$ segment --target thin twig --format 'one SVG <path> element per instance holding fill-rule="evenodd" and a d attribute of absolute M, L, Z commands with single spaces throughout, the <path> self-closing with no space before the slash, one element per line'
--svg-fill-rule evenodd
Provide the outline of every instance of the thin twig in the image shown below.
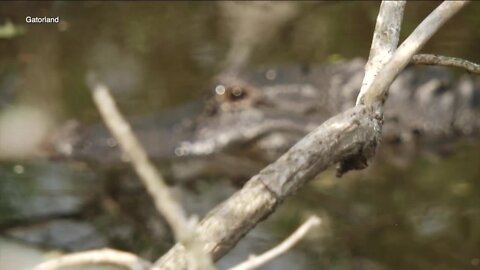
<path fill-rule="evenodd" d="M 121 266 L 131 270 L 146 270 L 151 268 L 152 264 L 148 261 L 141 258 L 131 253 L 110 249 L 102 249 L 98 250 L 95 250 L 75 253 L 62 256 L 58 258 L 52 259 L 42 263 L 35 267 L 34 270 L 54 270 L 69 267 L 93 264 L 107 264 Z"/>
<path fill-rule="evenodd" d="M 441 4 L 429 15 L 424 19 L 410 35 L 399 47 L 394 54 L 391 59 L 384 67 L 370 87 L 366 92 L 364 102 L 360 102 L 368 106 L 373 105 L 376 111 L 381 111 L 387 95 L 389 87 L 394 80 L 410 61 L 413 55 L 421 49 L 424 45 L 440 27 L 469 2 L 467 1 L 446 1 Z"/>
<path fill-rule="evenodd" d="M 131 130 L 130 126 L 124 119 L 117 108 L 115 103 L 108 89 L 105 85 L 98 83 L 94 83 L 92 87 L 93 97 L 96 104 L 105 122 L 113 135 L 129 158 L 144 185 L 153 199 L 156 207 L 161 214 L 165 217 L 171 228 L 178 242 L 184 245 L 189 255 L 189 265 L 190 269 L 215 269 L 209 256 L 203 250 L 202 245 L 195 236 L 195 226 L 191 226 L 183 209 L 180 204 L 176 201 L 170 192 L 162 176 L 148 158 L 143 148 Z"/>
<path fill-rule="evenodd" d="M 290 249 L 301 240 L 305 237 L 305 236 L 313 227 L 317 226 L 321 223 L 321 219 L 316 216 L 312 216 L 303 224 L 292 234 L 280 244 L 260 255 L 251 257 L 246 261 L 236 266 L 229 269 L 230 270 L 249 270 L 256 269 L 288 251 Z"/>
<path fill-rule="evenodd" d="M 425 65 L 435 65 L 455 67 L 464 69 L 471 73 L 480 74 L 480 65 L 461 58 L 450 57 L 438 55 L 430 54 L 417 54 L 412 57 L 410 63 L 414 64 Z"/>
<path fill-rule="evenodd" d="M 406 1 L 402 0 L 403 1 L 382 1 L 377 18 L 369 58 L 367 63 L 365 66 L 365 74 L 360 92 L 357 98 L 357 104 L 360 104 L 364 98 L 366 91 L 368 90 L 375 78 L 380 72 L 384 66 L 391 58 L 397 48 L 399 40 L 402 21 Z"/>

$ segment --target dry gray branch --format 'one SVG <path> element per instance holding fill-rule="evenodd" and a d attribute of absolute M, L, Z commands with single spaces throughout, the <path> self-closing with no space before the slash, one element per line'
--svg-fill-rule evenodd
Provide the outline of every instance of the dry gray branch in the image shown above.
<path fill-rule="evenodd" d="M 454 67 L 461 68 L 466 70 L 471 73 L 480 74 L 480 65 L 461 58 L 450 57 L 438 55 L 430 54 L 417 54 L 412 57 L 410 63 L 414 64 L 423 65 L 436 65 Z"/>
<path fill-rule="evenodd" d="M 288 251 L 297 243 L 304 238 L 307 233 L 314 227 L 319 225 L 322 221 L 316 216 L 312 216 L 303 224 L 292 234 L 280 244 L 260 255 L 256 255 L 252 256 L 246 261 L 234 267 L 228 270 L 249 270 L 256 269 Z"/>
<path fill-rule="evenodd" d="M 97 264 L 107 264 L 121 266 L 131 270 L 146 270 L 151 268 L 151 263 L 133 254 L 126 252 L 110 249 L 102 249 L 100 250 L 95 250 L 75 253 L 62 256 L 58 258 L 52 259 L 42 263 L 35 267 L 34 270 L 56 270 L 68 267 Z"/>
<path fill-rule="evenodd" d="M 365 73 L 360 91 L 357 97 L 356 105 L 363 104 L 366 95 L 367 95 L 371 85 L 385 65 L 391 58 L 395 51 L 398 45 L 400 34 L 401 26 L 403 19 L 403 14 L 406 2 L 407 1 L 382 1 L 378 14 L 368 61 L 365 66 Z M 362 169 L 367 166 L 366 161 L 367 156 L 359 155 L 342 160 L 337 167 L 337 176 L 339 177 L 350 170 L 355 169 Z M 379 120 L 383 118 L 381 112 L 378 116 Z"/>
<path fill-rule="evenodd" d="M 371 86 L 366 92 L 365 99 L 355 107 L 330 119 L 306 136 L 276 161 L 251 178 L 243 188 L 210 212 L 201 222 L 198 231 L 205 244 L 206 251 L 212 255 L 214 259 L 218 259 L 237 243 L 236 242 L 259 222 L 269 216 L 284 199 L 331 165 L 358 156 L 366 158 L 373 155 L 375 147 L 379 140 L 381 129 L 381 110 L 379 116 L 377 108 L 381 109 L 390 85 L 398 74 L 410 60 L 412 55 L 437 31 L 442 24 L 466 4 L 462 2 L 444 2 L 425 19 L 395 53 L 382 72 L 376 77 Z M 186 269 L 185 252 L 184 248 L 177 244 L 154 264 L 155 269 Z"/>
<path fill-rule="evenodd" d="M 365 67 L 365 74 L 360 92 L 357 98 L 357 104 L 361 104 L 367 90 L 368 90 L 375 78 L 390 59 L 397 48 L 400 36 L 400 32 L 404 9 L 406 1 L 382 1 L 377 19 L 368 61 Z"/>
<path fill-rule="evenodd" d="M 389 62 L 387 63 L 366 92 L 364 100 L 359 103 L 374 107 L 377 113 L 381 115 L 382 108 L 388 93 L 388 90 L 391 84 L 398 75 L 410 61 L 413 55 L 420 50 L 423 46 L 439 28 L 463 7 L 469 2 L 467 1 L 446 1 L 441 4 L 429 15 L 419 25 L 399 47 L 394 54 Z"/>
<path fill-rule="evenodd" d="M 153 199 L 156 207 L 161 214 L 165 217 L 171 228 L 177 241 L 187 248 L 189 261 L 188 263 L 189 269 L 215 269 L 209 256 L 204 252 L 201 242 L 197 238 L 195 234 L 195 228 L 188 219 L 183 209 L 170 192 L 162 176 L 148 158 L 143 148 L 133 133 L 129 124 L 124 120 L 106 86 L 96 82 L 92 86 L 93 98 L 107 126 L 131 162 L 150 195 Z"/>
<path fill-rule="evenodd" d="M 198 229 L 199 235 L 204 243 L 206 251 L 216 259 L 220 258 L 230 249 L 250 230 L 258 223 L 272 213 L 275 209 L 287 196 L 291 195 L 306 183 L 327 168 L 343 159 L 363 153 L 368 156 L 372 154 L 380 133 L 380 121 L 376 119 L 370 107 L 359 105 L 328 120 L 301 140 L 275 162 L 269 165 L 248 181 L 244 187 L 210 212 L 201 222 Z M 177 244 L 155 263 L 155 269 L 186 269 L 186 262 L 184 256 L 184 248 Z"/>

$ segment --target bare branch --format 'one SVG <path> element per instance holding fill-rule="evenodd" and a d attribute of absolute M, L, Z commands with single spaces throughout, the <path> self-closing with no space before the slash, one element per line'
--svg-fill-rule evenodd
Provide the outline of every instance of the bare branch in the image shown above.
<path fill-rule="evenodd" d="M 363 104 L 370 106 L 373 105 L 376 111 L 381 113 L 381 111 L 387 95 L 389 87 L 393 81 L 409 62 L 414 54 L 420 50 L 431 37 L 442 25 L 468 3 L 468 1 L 445 1 L 440 5 L 425 19 L 421 23 L 399 47 L 391 59 L 385 66 L 382 71 L 377 77 L 370 87 L 366 92 Z"/>
<path fill-rule="evenodd" d="M 411 56 L 437 31 L 442 24 L 465 5 L 464 2 L 444 2 L 424 20 L 395 53 L 392 58 L 385 66 L 385 70 L 378 74 L 371 86 L 366 92 L 365 99 L 352 109 L 331 118 L 301 140 L 275 162 L 269 165 L 258 174 L 250 179 L 242 189 L 207 214 L 198 227 L 199 235 L 204 242 L 206 251 L 216 260 L 229 250 L 236 242 L 259 222 L 273 212 L 279 203 L 313 178 L 319 173 L 332 165 L 360 154 L 365 157 L 372 156 L 380 135 L 381 127 L 381 121 L 378 115 L 377 107 L 381 109 L 387 93 L 388 88 L 398 74 L 410 60 Z M 157 269 L 186 269 L 185 254 L 184 248 L 180 245 L 176 245 L 154 264 Z M 371 107 L 376 101 L 380 106 Z"/>
<path fill-rule="evenodd" d="M 110 249 L 102 249 L 100 250 L 95 250 L 75 253 L 62 256 L 58 258 L 52 259 L 42 263 L 35 267 L 34 270 L 54 270 L 69 267 L 93 264 L 107 264 L 121 266 L 133 270 L 146 270 L 151 268 L 151 263 L 133 254 L 126 252 Z"/>
<path fill-rule="evenodd" d="M 397 48 L 399 40 L 404 8 L 407 1 L 382 1 L 377 19 L 368 61 L 365 67 L 365 74 L 360 92 L 357 98 L 357 104 L 363 103 L 363 100 L 366 92 L 376 77 L 384 66 L 390 59 Z"/>
<path fill-rule="evenodd" d="M 438 55 L 430 54 L 417 54 L 412 57 L 410 63 L 414 64 L 425 65 L 435 65 L 455 67 L 464 69 L 471 73 L 480 74 L 480 65 L 461 58 L 450 57 Z"/>
<path fill-rule="evenodd" d="M 206 217 L 202 220 L 198 229 L 199 235 L 205 245 L 206 251 L 212 255 L 214 259 L 218 259 L 234 246 L 236 242 L 259 222 L 269 216 L 281 202 L 321 172 L 327 168 L 343 159 L 362 153 L 373 155 L 373 150 L 380 134 L 380 123 L 375 117 L 370 107 L 359 105 L 328 120 L 301 140 L 275 162 L 269 165 L 248 181 L 242 189 L 237 192 L 224 202 L 208 213 Z M 184 249 L 181 245 L 176 245 L 155 263 L 155 269 L 186 269 Z"/>
<path fill-rule="evenodd" d="M 290 249 L 297 243 L 304 238 L 307 233 L 314 227 L 319 225 L 322 221 L 316 216 L 312 216 L 303 224 L 292 234 L 290 236 L 277 246 L 260 255 L 251 257 L 246 261 L 228 270 L 249 270 L 256 269 L 288 251 Z"/>
<path fill-rule="evenodd" d="M 95 82 L 92 88 L 93 96 L 95 102 L 105 122 L 113 135 L 129 158 L 140 178 L 153 200 L 157 209 L 165 217 L 171 228 L 178 242 L 184 245 L 188 251 L 189 256 L 189 265 L 190 269 L 215 269 L 210 258 L 203 250 L 201 243 L 196 239 L 194 230 L 195 226 L 191 226 L 183 209 L 171 194 L 162 176 L 148 158 L 143 148 L 133 133 L 129 124 L 124 120 L 106 86 Z"/>

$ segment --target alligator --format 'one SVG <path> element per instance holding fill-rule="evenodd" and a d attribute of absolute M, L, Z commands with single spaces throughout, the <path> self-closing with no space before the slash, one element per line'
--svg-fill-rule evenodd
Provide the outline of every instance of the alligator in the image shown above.
<path fill-rule="evenodd" d="M 193 103 L 158 116 L 131 118 L 132 127 L 146 148 L 150 157 L 155 161 L 178 160 L 191 163 L 176 170 L 178 178 L 187 177 L 198 173 L 194 168 L 202 167 L 202 171 L 214 171 L 218 169 L 232 176 L 242 174 L 247 177 L 266 164 L 276 159 L 304 135 L 332 116 L 354 106 L 363 77 L 365 60 L 359 58 L 348 61 L 323 65 L 303 66 L 288 66 L 272 69 L 265 68 L 251 72 L 222 74 L 216 77 L 206 100 L 202 103 Z M 466 74 L 457 75 L 447 68 L 427 66 L 409 66 L 402 72 L 391 86 L 384 114 L 383 144 L 409 146 L 437 147 L 443 143 L 459 138 L 470 138 L 478 134 L 480 126 L 480 79 Z M 57 155 L 98 164 L 120 164 L 122 157 L 115 141 L 103 125 L 99 124 L 93 127 L 81 128 L 65 128 L 53 141 L 53 149 Z M 202 165 L 195 165 L 194 161 L 203 160 Z"/>
<path fill-rule="evenodd" d="M 145 147 L 150 157 L 162 167 L 161 171 L 172 181 L 193 184 L 200 182 L 191 180 L 211 175 L 230 179 L 233 184 L 240 185 L 265 165 L 275 159 L 307 133 L 330 117 L 354 105 L 363 77 L 365 61 L 360 58 L 349 61 L 312 67 L 287 66 L 275 69 L 265 69 L 237 74 L 226 73 L 216 77 L 207 98 L 202 102 L 194 102 L 173 110 L 145 117 L 141 116 L 129 119 L 135 132 Z M 165 244 L 164 249 L 169 247 L 168 229 L 162 218 L 155 210 L 148 196 L 137 196 L 144 193 L 143 187 L 124 163 L 116 142 L 102 123 L 92 126 L 81 126 L 69 121 L 52 139 L 50 147 L 52 158 L 82 161 L 100 168 L 102 184 L 98 184 L 97 177 L 88 181 L 75 177 L 62 179 L 63 186 L 80 192 L 64 197 L 45 195 L 43 189 L 35 189 L 38 194 L 20 198 L 21 205 L 34 205 L 43 211 L 26 214 L 20 210 L 16 215 L 0 218 L 0 230 L 10 237 L 53 248 L 74 249 L 85 247 L 101 247 L 107 240 L 132 245 L 131 240 L 139 237 Z M 454 74 L 446 68 L 410 66 L 399 76 L 391 87 L 385 108 L 382 150 L 393 146 L 401 148 L 436 147 L 456 138 L 475 138 L 480 128 L 480 79 L 462 73 L 456 81 Z M 112 221 L 111 231 L 128 229 L 128 233 L 120 236 L 114 234 L 101 238 L 93 225 L 96 208 L 102 208 L 101 212 L 109 212 L 101 202 L 103 197 L 115 201 L 114 211 L 121 211 L 128 220 Z M 200 195 L 190 190 L 191 185 L 177 185 L 190 199 Z M 231 185 L 209 190 L 217 195 L 231 192 Z M 76 202 L 72 207 L 64 207 L 58 203 L 61 198 Z M 217 203 L 212 196 L 207 196 L 209 205 L 200 211 L 205 211 Z M 39 207 L 39 196 L 46 205 L 58 205 L 63 207 Z M 57 230 L 77 232 L 64 238 Z M 229 184 L 218 180 L 215 185 Z M 95 237 L 84 237 L 85 232 Z M 198 200 L 193 200 L 198 209 Z M 83 216 L 87 221 L 77 219 Z M 37 183 L 50 180 L 46 178 Z"/>

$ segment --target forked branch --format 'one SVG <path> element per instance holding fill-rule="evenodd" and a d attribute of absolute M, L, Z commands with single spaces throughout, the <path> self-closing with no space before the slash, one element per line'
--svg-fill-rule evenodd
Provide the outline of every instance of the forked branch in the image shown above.
<path fill-rule="evenodd" d="M 381 113 L 382 108 L 388 93 L 388 89 L 394 80 L 410 61 L 413 55 L 420 50 L 431 37 L 438 31 L 440 27 L 462 8 L 469 2 L 467 1 L 446 1 L 441 4 L 425 19 L 419 25 L 399 47 L 394 54 L 391 59 L 384 67 L 381 73 L 380 73 L 366 92 L 365 97 L 362 103 L 368 106 L 374 106 L 377 113 Z"/>
<path fill-rule="evenodd" d="M 465 5 L 467 1 L 444 2 L 427 17 L 407 39 L 394 54 L 366 91 L 364 97 L 355 108 L 349 110 L 344 113 L 333 117 L 302 139 L 286 153 L 255 176 L 251 178 L 243 188 L 210 212 L 200 223 L 199 231 L 207 252 L 217 259 L 227 252 L 238 240 L 259 222 L 273 212 L 279 203 L 322 171 L 334 164 L 358 155 L 366 157 L 371 156 L 379 140 L 381 129 L 382 108 L 390 85 L 411 58 L 442 25 Z M 156 269 L 186 269 L 183 246 L 177 244 L 166 254 L 155 263 Z"/>
<path fill-rule="evenodd" d="M 362 157 L 364 161 L 373 155 L 380 138 L 382 125 L 382 110 L 390 85 L 396 77 L 411 60 L 413 56 L 443 24 L 464 6 L 468 1 L 444 2 L 427 17 L 402 44 L 394 53 L 398 40 L 403 13 L 404 1 L 396 2 L 383 1 L 376 27 L 367 72 L 362 89 L 357 100 L 357 106 L 331 118 L 302 139 L 276 161 L 265 168 L 247 182 L 244 187 L 207 214 L 195 231 L 189 222 L 183 210 L 171 195 L 161 176 L 147 158 L 145 152 L 117 110 L 106 86 L 96 83 L 92 85 L 94 99 L 107 125 L 133 164 L 154 201 L 157 208 L 165 217 L 171 227 L 178 242 L 175 246 L 155 263 L 152 269 L 214 269 L 208 253 L 216 260 L 224 255 L 230 249 L 250 230 L 258 223 L 270 215 L 281 202 L 321 172 L 334 164 L 357 157 Z M 248 261 L 238 269 L 252 269 L 287 250 L 292 241 L 288 240 L 277 248 L 251 260 L 249 268 Z"/>

